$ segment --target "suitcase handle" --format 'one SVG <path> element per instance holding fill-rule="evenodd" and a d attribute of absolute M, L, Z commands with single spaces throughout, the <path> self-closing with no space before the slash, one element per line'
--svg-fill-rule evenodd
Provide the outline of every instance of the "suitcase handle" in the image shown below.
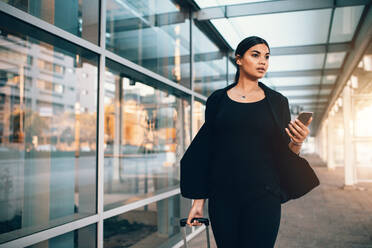
<path fill-rule="evenodd" d="M 194 218 L 190 221 L 193 222 L 195 220 L 196 220 L 201 223 L 202 223 L 207 226 L 209 226 L 209 219 L 207 218 Z M 187 222 L 187 219 L 189 218 L 184 218 L 180 220 L 180 226 L 182 227 L 186 226 Z"/>

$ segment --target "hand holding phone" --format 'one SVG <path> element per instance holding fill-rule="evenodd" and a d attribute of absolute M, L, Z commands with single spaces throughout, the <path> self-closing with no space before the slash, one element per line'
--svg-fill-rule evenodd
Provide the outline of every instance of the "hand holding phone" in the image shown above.
<path fill-rule="evenodd" d="M 307 112 L 303 111 L 305 112 L 301 112 L 295 120 L 290 122 L 287 129 L 286 127 L 285 129 L 288 135 L 294 143 L 295 144 L 302 144 L 304 140 L 305 140 L 309 133 L 309 130 L 307 126 L 310 124 L 309 121 L 312 117 L 313 112 Z"/>
<path fill-rule="evenodd" d="M 309 120 L 311 116 L 312 118 L 313 112 L 308 112 L 304 111 L 300 113 L 297 118 L 298 119 L 305 125 L 307 125 L 308 122 Z"/>

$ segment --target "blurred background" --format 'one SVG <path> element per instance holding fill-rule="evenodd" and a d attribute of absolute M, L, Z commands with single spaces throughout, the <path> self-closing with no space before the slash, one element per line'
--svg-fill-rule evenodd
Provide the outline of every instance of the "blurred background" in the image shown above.
<path fill-rule="evenodd" d="M 285 0 L 276 1 L 228 0 L 0 0 L 0 247 L 134 247 L 182 247 L 182 233 L 178 223 L 180 218 L 187 217 L 192 201 L 181 197 L 179 187 L 180 173 L 179 160 L 203 123 L 206 99 L 215 90 L 232 83 L 235 75 L 234 50 L 241 40 L 252 35 L 263 37 L 271 47 L 268 71 L 260 81 L 288 97 L 293 120 L 302 111 L 314 112 L 311 132 L 301 150 L 301 155 L 308 159 L 321 180 L 321 185 L 305 197 L 282 205 L 282 220 L 276 247 L 372 247 L 372 12 L 370 0 L 327 1 Z M 196 248 L 205 246 L 205 227 L 187 229 L 188 237 Z"/>

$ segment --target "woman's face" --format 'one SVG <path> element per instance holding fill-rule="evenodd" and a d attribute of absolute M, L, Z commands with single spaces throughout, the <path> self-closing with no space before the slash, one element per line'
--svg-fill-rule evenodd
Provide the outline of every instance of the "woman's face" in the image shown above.
<path fill-rule="evenodd" d="M 240 75 L 244 74 L 247 76 L 254 78 L 262 78 L 265 74 L 268 68 L 269 62 L 269 51 L 268 47 L 264 44 L 258 44 L 253 46 L 246 51 L 242 57 L 238 55 L 236 57 L 236 63 L 239 65 L 240 69 Z"/>

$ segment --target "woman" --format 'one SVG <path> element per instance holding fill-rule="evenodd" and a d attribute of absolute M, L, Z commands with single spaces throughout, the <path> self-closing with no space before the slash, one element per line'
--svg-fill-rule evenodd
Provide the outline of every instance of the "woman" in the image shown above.
<path fill-rule="evenodd" d="M 203 208 L 206 198 L 209 198 L 208 205 L 209 216 L 217 246 L 221 248 L 242 247 L 273 247 L 278 233 L 281 213 L 281 203 L 287 201 L 282 199 L 280 191 L 284 181 L 279 172 L 278 165 L 286 151 L 290 150 L 293 155 L 299 154 L 303 142 L 309 134 L 308 126 L 312 119 L 305 125 L 298 120 L 290 122 L 289 106 L 287 98 L 257 80 L 263 77 L 269 66 L 270 49 L 268 44 L 263 38 L 252 36 L 240 41 L 235 53 L 236 63 L 238 67 L 234 83 L 222 89 L 214 91 L 207 100 L 205 122 L 187 150 L 181 161 L 181 194 L 185 197 L 194 199 L 187 221 L 187 225 L 201 225 L 195 220 L 191 223 L 192 218 L 203 217 Z M 208 137 L 208 145 L 203 144 L 202 137 Z M 288 149 L 283 149 L 286 145 Z"/>

